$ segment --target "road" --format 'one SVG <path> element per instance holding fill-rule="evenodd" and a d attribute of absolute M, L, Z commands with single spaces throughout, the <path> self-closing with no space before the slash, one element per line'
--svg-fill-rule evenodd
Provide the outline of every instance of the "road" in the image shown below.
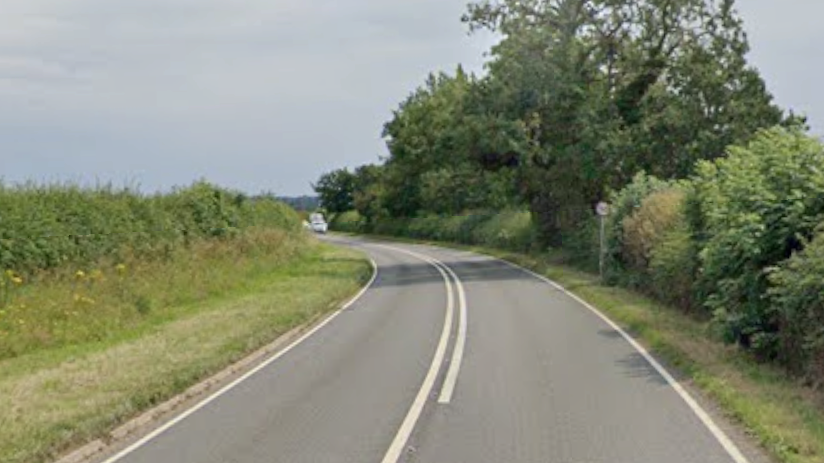
<path fill-rule="evenodd" d="M 273 463 L 385 463 L 408 462 L 451 463 L 747 463 L 747 459 L 701 407 L 643 351 L 632 345 L 617 328 L 561 289 L 504 262 L 471 253 L 428 247 L 379 243 L 336 237 L 328 239 L 365 250 L 378 266 L 377 278 L 359 299 L 305 339 L 242 382 L 201 404 L 197 410 L 124 449 L 100 459 L 106 463 Z"/>

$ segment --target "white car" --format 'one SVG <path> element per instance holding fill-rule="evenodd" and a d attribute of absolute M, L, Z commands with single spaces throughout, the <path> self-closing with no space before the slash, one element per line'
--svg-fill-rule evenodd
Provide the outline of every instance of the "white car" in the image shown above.
<path fill-rule="evenodd" d="M 323 218 L 314 218 L 310 224 L 310 229 L 316 233 L 325 234 L 328 230 L 328 225 Z"/>

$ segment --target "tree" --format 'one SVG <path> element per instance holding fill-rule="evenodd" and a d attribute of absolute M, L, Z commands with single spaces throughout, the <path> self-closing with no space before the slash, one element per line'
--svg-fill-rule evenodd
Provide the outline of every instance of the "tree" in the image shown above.
<path fill-rule="evenodd" d="M 319 179 L 317 183 L 312 185 L 313 188 L 318 195 L 322 206 L 330 213 L 341 213 L 354 209 L 353 196 L 355 185 L 356 176 L 347 169 L 339 169 L 322 175 Z"/>
<path fill-rule="evenodd" d="M 667 178 L 688 176 L 696 160 L 722 156 L 727 145 L 748 140 L 757 129 L 777 124 L 782 118 L 758 73 L 746 64 L 747 40 L 731 0 L 507 0 L 471 4 L 465 19 L 473 29 L 484 28 L 499 32 L 505 38 L 493 49 L 487 85 L 499 99 L 494 105 L 496 115 L 519 122 L 528 142 L 519 144 L 516 163 L 522 189 L 548 243 L 561 244 L 564 233 L 577 229 L 578 223 L 590 215 L 592 205 L 604 198 L 609 190 L 621 188 L 639 169 Z M 498 153 L 509 158 L 512 153 Z"/>
<path fill-rule="evenodd" d="M 489 127 L 489 120 L 484 113 L 484 99 L 479 93 L 478 81 L 459 67 L 454 76 L 443 74 L 432 74 L 425 84 L 404 101 L 384 129 L 390 154 L 385 166 L 384 183 L 388 214 L 397 217 L 412 216 L 420 212 L 454 214 L 469 209 L 502 208 L 517 202 L 512 174 L 508 172 L 498 174 L 493 170 L 484 171 L 479 164 L 487 153 L 498 148 L 507 150 L 506 132 Z"/>

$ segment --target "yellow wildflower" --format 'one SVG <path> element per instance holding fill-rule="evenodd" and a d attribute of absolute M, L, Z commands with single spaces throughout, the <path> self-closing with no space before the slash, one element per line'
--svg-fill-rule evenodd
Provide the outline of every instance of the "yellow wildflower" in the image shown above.
<path fill-rule="evenodd" d="M 75 275 L 76 278 L 81 280 L 85 278 L 86 276 L 85 272 L 81 270 L 78 270 Z"/>
<path fill-rule="evenodd" d="M 127 269 L 126 265 L 121 263 L 116 266 L 116 269 L 118 273 L 125 273 L 125 272 Z"/>
<path fill-rule="evenodd" d="M 21 277 L 16 276 L 11 278 L 12 283 L 16 284 L 17 285 L 22 285 L 24 281 L 23 280 Z"/>

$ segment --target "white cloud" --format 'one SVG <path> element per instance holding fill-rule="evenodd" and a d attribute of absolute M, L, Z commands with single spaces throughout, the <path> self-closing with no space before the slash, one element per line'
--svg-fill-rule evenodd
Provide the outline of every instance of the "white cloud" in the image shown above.
<path fill-rule="evenodd" d="M 4 0 L 0 4 L 0 174 L 8 179 L 78 177 L 138 180 L 148 188 L 166 187 L 202 176 L 245 189 L 267 188 L 287 193 L 307 192 L 309 182 L 329 168 L 374 161 L 383 150 L 379 130 L 398 102 L 432 70 L 452 68 L 461 61 L 478 70 L 489 40 L 467 37 L 459 20 L 466 0 L 347 0 L 258 0 Z"/>
<path fill-rule="evenodd" d="M 819 76 L 824 75 L 824 63 L 819 59 L 824 49 L 824 31 L 821 27 L 821 20 L 824 16 L 824 3 L 819 0 L 795 0 L 791 2 L 777 2 L 773 0 L 738 0 L 737 5 L 745 21 L 752 49 L 750 57 L 752 63 L 758 68 L 780 105 L 808 115 L 811 124 L 818 135 L 824 135 L 824 93 L 821 88 Z"/>
<path fill-rule="evenodd" d="M 8 179 L 103 179 L 139 181 L 147 188 L 167 187 L 205 176 L 219 182 L 249 190 L 270 189 L 291 194 L 305 192 L 323 170 L 374 161 L 384 151 L 379 131 L 398 103 L 433 70 L 449 70 L 460 62 L 479 71 L 490 37 L 469 37 L 459 19 L 468 0 L 2 0 L 0 4 L 0 175 Z M 824 99 L 816 81 L 822 67 L 817 58 L 824 46 L 824 33 L 817 25 L 824 12 L 821 0 L 799 0 L 778 6 L 775 0 L 740 0 L 753 46 L 752 57 L 781 104 L 809 113 L 814 126 L 824 128 Z"/>

